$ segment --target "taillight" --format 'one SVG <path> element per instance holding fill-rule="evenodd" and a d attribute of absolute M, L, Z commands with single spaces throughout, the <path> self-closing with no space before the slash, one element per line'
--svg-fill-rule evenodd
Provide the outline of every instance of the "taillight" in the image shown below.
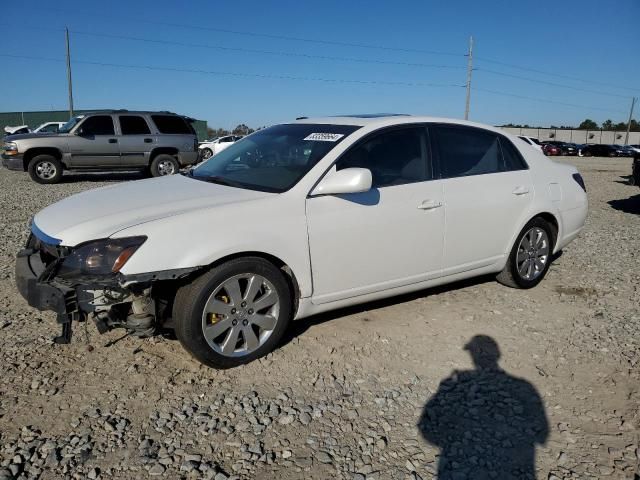
<path fill-rule="evenodd" d="M 574 173 L 572 176 L 575 181 L 579 184 L 582 189 L 586 192 L 586 186 L 584 181 L 582 177 L 579 173 Z"/>

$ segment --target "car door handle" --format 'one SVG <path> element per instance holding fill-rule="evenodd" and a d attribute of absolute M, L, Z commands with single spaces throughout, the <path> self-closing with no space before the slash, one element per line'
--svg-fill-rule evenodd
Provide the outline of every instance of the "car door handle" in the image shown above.
<path fill-rule="evenodd" d="M 418 207 L 419 209 L 426 210 L 430 210 L 438 208 L 444 205 L 440 202 L 433 200 L 424 200 Z"/>
<path fill-rule="evenodd" d="M 144 141 L 144 143 L 152 143 L 153 141 L 153 139 L 151 138 L 145 138 Z"/>
<path fill-rule="evenodd" d="M 513 194 L 518 196 L 527 194 L 529 193 L 529 189 L 527 187 L 523 186 L 517 186 L 512 192 Z"/>
<path fill-rule="evenodd" d="M 117 139 L 113 138 L 111 138 L 107 141 L 110 143 L 117 143 Z"/>

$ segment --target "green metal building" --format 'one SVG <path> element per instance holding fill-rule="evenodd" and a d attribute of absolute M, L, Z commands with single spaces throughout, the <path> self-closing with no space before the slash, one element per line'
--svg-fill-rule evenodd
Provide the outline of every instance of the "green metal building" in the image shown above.
<path fill-rule="evenodd" d="M 50 111 L 11 112 L 0 112 L 0 135 L 4 135 L 3 127 L 8 126 L 27 125 L 32 129 L 46 122 L 60 122 L 69 120 L 69 112 L 65 110 L 59 110 L 55 111 Z M 207 122 L 203 120 L 197 120 L 192 124 L 200 141 L 207 139 Z M 93 110 L 75 110 L 74 113 L 77 114 L 100 111 L 98 108 Z"/>

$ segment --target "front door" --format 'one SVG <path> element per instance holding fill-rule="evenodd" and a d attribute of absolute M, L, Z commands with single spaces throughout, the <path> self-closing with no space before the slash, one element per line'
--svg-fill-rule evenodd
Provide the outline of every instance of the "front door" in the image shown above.
<path fill-rule="evenodd" d="M 368 168 L 372 172 L 373 186 L 369 192 L 352 194 L 316 196 L 307 199 L 306 208 L 313 280 L 313 303 L 324 303 L 415 283 L 440 276 L 444 214 L 441 182 L 433 179 L 430 159 L 427 153 L 427 133 L 424 127 L 411 126 L 379 133 L 357 144 L 345 153 L 332 168 L 339 169 L 354 167 Z"/>
<path fill-rule="evenodd" d="M 69 135 L 68 140 L 70 159 L 70 166 L 76 168 L 86 168 L 111 167 L 120 165 L 120 149 L 114 127 L 113 119 L 111 115 L 94 115 L 87 118 L 77 126 L 72 135 Z"/>

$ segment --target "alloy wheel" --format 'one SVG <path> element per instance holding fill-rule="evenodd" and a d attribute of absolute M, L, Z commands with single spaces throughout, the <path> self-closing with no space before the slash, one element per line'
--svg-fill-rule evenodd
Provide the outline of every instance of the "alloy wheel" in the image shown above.
<path fill-rule="evenodd" d="M 40 178 L 44 180 L 49 180 L 56 176 L 57 171 L 56 167 L 52 162 L 46 161 L 42 161 L 37 164 L 35 168 L 36 175 Z"/>
<path fill-rule="evenodd" d="M 168 161 L 162 161 L 158 163 L 158 172 L 160 176 L 169 175 L 171 175 L 175 173 L 175 165 L 173 162 L 166 160 Z"/>
<path fill-rule="evenodd" d="M 540 276 L 544 271 L 549 259 L 550 247 L 549 237 L 546 231 L 538 227 L 533 227 L 524 234 L 519 244 L 516 256 L 516 264 L 518 273 L 524 280 L 533 280 Z"/>
<path fill-rule="evenodd" d="M 278 321 L 280 309 L 280 300 L 275 288 L 271 282 L 261 275 L 251 273 L 238 275 L 227 279 L 215 288 L 205 304 L 202 317 L 202 330 L 207 343 L 216 353 L 230 357 L 238 357 L 250 354 L 262 346 L 273 332 Z"/>

